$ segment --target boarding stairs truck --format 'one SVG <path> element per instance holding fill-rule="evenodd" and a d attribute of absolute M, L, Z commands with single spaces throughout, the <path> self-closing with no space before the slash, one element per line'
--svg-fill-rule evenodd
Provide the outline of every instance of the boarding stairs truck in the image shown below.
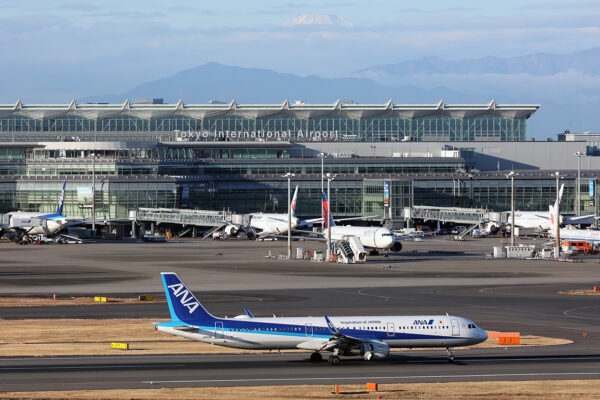
<path fill-rule="evenodd" d="M 366 261 L 366 256 L 367 254 L 359 238 L 354 236 L 348 236 L 336 242 L 334 246 L 334 249 L 339 256 L 338 261 L 345 263 L 362 263 Z"/>

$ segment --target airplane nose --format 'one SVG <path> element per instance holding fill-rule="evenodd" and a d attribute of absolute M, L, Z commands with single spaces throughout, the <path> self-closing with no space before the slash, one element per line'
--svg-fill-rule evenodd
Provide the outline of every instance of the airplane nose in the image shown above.
<path fill-rule="evenodd" d="M 488 339 L 488 335 L 486 331 L 482 329 L 478 328 L 478 337 L 484 341 Z"/>

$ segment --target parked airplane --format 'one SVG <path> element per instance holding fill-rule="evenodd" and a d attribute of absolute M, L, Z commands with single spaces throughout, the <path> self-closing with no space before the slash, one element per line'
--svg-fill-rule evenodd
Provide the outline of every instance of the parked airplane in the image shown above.
<path fill-rule="evenodd" d="M 229 236 L 236 236 L 239 232 L 243 231 L 252 236 L 266 236 L 276 234 L 284 234 L 288 232 L 288 213 L 253 213 L 247 215 L 247 220 L 242 223 L 233 223 L 228 225 L 224 228 L 224 232 Z M 291 226 L 294 230 L 302 221 L 295 215 L 298 190 L 298 186 L 296 186 L 293 198 L 290 206 L 291 210 Z"/>
<path fill-rule="evenodd" d="M 540 231 L 548 231 L 552 229 L 551 212 L 537 211 L 515 211 L 515 221 L 514 223 L 516 227 L 530 229 L 537 229 Z M 576 216 L 569 216 L 559 215 L 558 220 L 561 225 L 588 225 L 594 222 L 594 215 Z M 506 222 L 492 221 L 488 224 L 487 230 L 494 233 L 503 228 L 510 229 L 512 219 L 511 216 L 511 212 L 506 212 Z M 562 191 L 560 191 L 560 196 L 558 200 L 560 203 L 562 196 Z"/>
<path fill-rule="evenodd" d="M 53 235 L 57 233 L 67 225 L 67 218 L 63 213 L 63 206 L 66 182 L 64 181 L 57 208 L 55 213 L 28 212 L 18 211 L 10 212 L 4 215 L 2 227 L 5 232 L 9 232 L 16 233 L 18 236 L 40 234 Z"/>
<path fill-rule="evenodd" d="M 336 225 L 332 215 L 328 215 L 329 209 L 327 196 L 322 192 L 322 204 L 325 223 L 323 228 L 325 239 L 330 229 L 331 233 L 331 240 L 334 241 L 347 239 L 349 237 L 357 237 L 365 248 L 373 249 L 372 254 L 376 253 L 379 250 L 391 250 L 397 252 L 401 251 L 402 245 L 396 238 L 392 230 L 382 227 L 368 227 L 345 225 L 347 226 L 340 226 Z M 331 228 L 327 225 L 331 223 Z"/>
<path fill-rule="evenodd" d="M 600 242 L 600 230 L 587 229 L 559 228 L 559 236 L 562 241 L 584 241 L 590 243 L 596 243 Z M 557 198 L 554 204 L 549 206 L 549 213 L 551 217 L 551 226 L 550 235 L 554 238 L 556 237 L 557 223 L 559 220 L 560 202 L 564 187 L 564 183 L 560 188 Z"/>
<path fill-rule="evenodd" d="M 311 361 L 322 361 L 321 352 L 332 352 L 328 362 L 333 365 L 340 364 L 340 356 L 361 356 L 364 360 L 384 359 L 389 356 L 390 348 L 435 347 L 447 348 L 449 362 L 454 360 L 453 347 L 473 345 L 487 340 L 488 334 L 466 318 L 447 315 L 387 316 L 309 317 L 284 317 L 262 318 L 249 315 L 239 318 L 228 319 L 215 317 L 208 312 L 175 273 L 161 273 L 165 292 L 167 298 L 171 321 L 156 324 L 155 328 L 160 331 L 193 340 L 228 347 L 247 349 L 297 349 L 312 350 Z"/>

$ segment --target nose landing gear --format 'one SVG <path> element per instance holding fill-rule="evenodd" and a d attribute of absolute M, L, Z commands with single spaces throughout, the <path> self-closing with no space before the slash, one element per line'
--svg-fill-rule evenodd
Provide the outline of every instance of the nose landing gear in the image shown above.
<path fill-rule="evenodd" d="M 448 361 L 449 362 L 454 362 L 455 358 L 453 351 L 453 348 L 449 347 L 446 348 L 446 349 L 448 356 L 447 355 Z"/>

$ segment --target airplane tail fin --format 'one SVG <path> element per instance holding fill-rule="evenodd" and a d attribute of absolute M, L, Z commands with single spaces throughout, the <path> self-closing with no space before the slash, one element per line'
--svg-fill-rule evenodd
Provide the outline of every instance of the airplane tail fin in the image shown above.
<path fill-rule="evenodd" d="M 179 278 L 176 273 L 166 272 L 161 273 L 165 292 L 172 321 L 179 321 L 193 325 L 200 323 L 213 322 L 216 318 L 208 312 Z"/>
<path fill-rule="evenodd" d="M 328 228 L 330 223 L 332 225 L 330 226 L 335 226 L 335 223 L 332 216 L 330 215 L 329 210 L 329 203 L 326 195 L 322 191 L 322 202 L 324 221 L 324 228 Z"/>
<path fill-rule="evenodd" d="M 291 204 L 291 215 L 294 219 L 296 215 L 296 207 L 298 191 L 298 186 L 297 184 L 295 190 Z"/>
<path fill-rule="evenodd" d="M 63 205 L 64 201 L 66 184 L 66 179 L 63 183 L 62 190 L 60 195 L 58 204 L 56 212 L 57 215 L 63 215 Z"/>

